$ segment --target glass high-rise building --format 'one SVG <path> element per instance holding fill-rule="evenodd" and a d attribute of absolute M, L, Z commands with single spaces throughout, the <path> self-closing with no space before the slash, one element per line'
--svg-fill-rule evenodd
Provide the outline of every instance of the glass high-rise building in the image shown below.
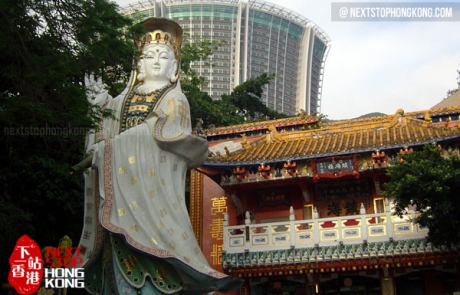
<path fill-rule="evenodd" d="M 217 100 L 222 94 L 231 92 L 233 88 L 247 80 L 266 72 L 277 75 L 266 88 L 262 99 L 268 107 L 290 115 L 296 114 L 303 109 L 309 114 L 319 113 L 324 66 L 330 42 L 329 38 L 320 28 L 305 17 L 283 7 L 265 1 L 215 0 L 202 1 L 194 0 L 149 0 L 136 2 L 122 8 L 122 12 L 140 20 L 150 17 L 164 17 L 172 19 L 180 24 L 191 40 L 210 40 L 223 41 L 212 57 L 212 64 L 203 62 L 193 65 L 198 74 L 206 78 L 207 86 L 204 90 Z"/>

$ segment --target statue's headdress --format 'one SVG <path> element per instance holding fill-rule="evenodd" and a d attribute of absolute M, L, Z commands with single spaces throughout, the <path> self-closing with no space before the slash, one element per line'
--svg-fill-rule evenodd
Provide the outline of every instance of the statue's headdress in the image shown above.
<path fill-rule="evenodd" d="M 145 28 L 147 32 L 144 36 L 135 36 L 135 43 L 138 50 L 142 52 L 144 47 L 150 44 L 161 44 L 165 45 L 169 47 L 174 51 L 175 58 L 180 66 L 180 54 L 183 31 L 179 24 L 169 19 L 163 18 L 149 18 L 141 23 Z M 179 65 L 178 68 L 176 75 L 179 73 Z"/>

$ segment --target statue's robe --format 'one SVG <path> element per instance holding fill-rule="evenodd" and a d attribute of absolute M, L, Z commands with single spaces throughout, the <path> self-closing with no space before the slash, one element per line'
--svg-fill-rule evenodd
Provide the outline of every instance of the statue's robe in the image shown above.
<path fill-rule="evenodd" d="M 204 257 L 193 232 L 185 202 L 185 181 L 187 169 L 198 166 L 206 159 L 208 148 L 207 140 L 191 134 L 189 105 L 179 86 L 174 85 L 154 97 L 139 97 L 130 90 L 107 102 L 106 108 L 114 111 L 116 119 L 105 119 L 100 130 L 88 138 L 87 151 L 93 153 L 93 166 L 85 176 L 85 217 L 83 233 L 80 243 L 84 259 L 86 289 L 93 294 L 133 294 L 140 290 L 145 294 L 200 294 L 217 290 L 226 292 L 239 286 L 240 282 L 211 268 Z M 136 109 L 145 110 L 145 105 L 149 105 L 148 112 L 136 117 Z"/>

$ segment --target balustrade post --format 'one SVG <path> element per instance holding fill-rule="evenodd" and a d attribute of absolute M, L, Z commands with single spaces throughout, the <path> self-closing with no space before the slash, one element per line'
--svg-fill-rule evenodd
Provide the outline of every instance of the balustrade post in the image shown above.
<path fill-rule="evenodd" d="M 391 238 L 394 238 L 394 226 L 393 222 L 391 218 L 392 214 L 390 208 L 390 206 L 388 198 L 385 198 L 385 209 L 386 219 L 387 236 Z"/>
<path fill-rule="evenodd" d="M 223 229 L 223 249 L 228 249 L 230 248 L 228 243 L 229 243 L 228 229 L 229 223 L 228 218 L 228 214 L 226 213 L 224 214 Z"/>
<path fill-rule="evenodd" d="M 250 241 L 250 229 L 249 225 L 251 224 L 250 215 L 249 211 L 246 211 L 245 216 L 245 233 L 246 241 Z"/>
<path fill-rule="evenodd" d="M 225 270 L 227 267 L 227 261 L 226 250 L 229 249 L 230 249 L 228 227 L 229 226 L 228 215 L 227 213 L 224 214 L 223 229 L 223 236 L 222 255 L 222 266 Z"/>
<path fill-rule="evenodd" d="M 291 248 L 295 247 L 296 241 L 296 234 L 297 230 L 295 226 L 295 216 L 294 211 L 292 205 L 290 208 L 290 214 L 289 218 L 290 222 L 290 230 L 289 228 L 290 234 L 289 232 L 290 240 L 290 244 Z"/>
<path fill-rule="evenodd" d="M 314 244 L 320 245 L 319 244 L 320 240 L 320 238 L 319 219 L 319 215 L 315 206 L 313 216 L 313 236 Z"/>
<path fill-rule="evenodd" d="M 361 235 L 363 240 L 367 240 L 368 238 L 369 229 L 368 226 L 367 222 L 366 213 L 364 209 L 364 213 L 361 213 Z"/>
<path fill-rule="evenodd" d="M 337 238 L 339 242 L 343 242 L 343 230 L 342 232 L 343 221 L 346 220 L 346 219 L 342 217 L 338 217 L 337 221 L 338 225 L 338 236 Z"/>
<path fill-rule="evenodd" d="M 394 226 L 391 216 L 392 218 L 392 214 L 389 209 L 386 213 L 385 211 L 386 218 L 386 222 L 387 236 L 390 238 L 394 238 Z"/>
<path fill-rule="evenodd" d="M 313 219 L 318 219 L 319 217 L 319 213 L 318 215 L 317 209 L 318 208 L 314 207 Z"/>
<path fill-rule="evenodd" d="M 410 220 L 413 225 L 414 230 L 413 232 L 414 234 L 418 233 L 418 227 L 416 223 L 414 222 L 415 220 L 416 215 L 415 217 L 416 211 L 414 210 L 412 211 L 411 212 L 411 220 Z"/>

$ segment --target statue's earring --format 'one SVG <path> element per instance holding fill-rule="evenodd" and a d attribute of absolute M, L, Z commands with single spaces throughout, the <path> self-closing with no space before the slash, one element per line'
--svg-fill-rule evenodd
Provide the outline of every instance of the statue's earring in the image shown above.
<path fill-rule="evenodd" d="M 175 83 L 177 80 L 177 75 L 176 77 L 175 73 L 177 69 L 177 63 L 175 63 L 172 70 L 171 70 L 169 79 L 171 83 Z"/>

